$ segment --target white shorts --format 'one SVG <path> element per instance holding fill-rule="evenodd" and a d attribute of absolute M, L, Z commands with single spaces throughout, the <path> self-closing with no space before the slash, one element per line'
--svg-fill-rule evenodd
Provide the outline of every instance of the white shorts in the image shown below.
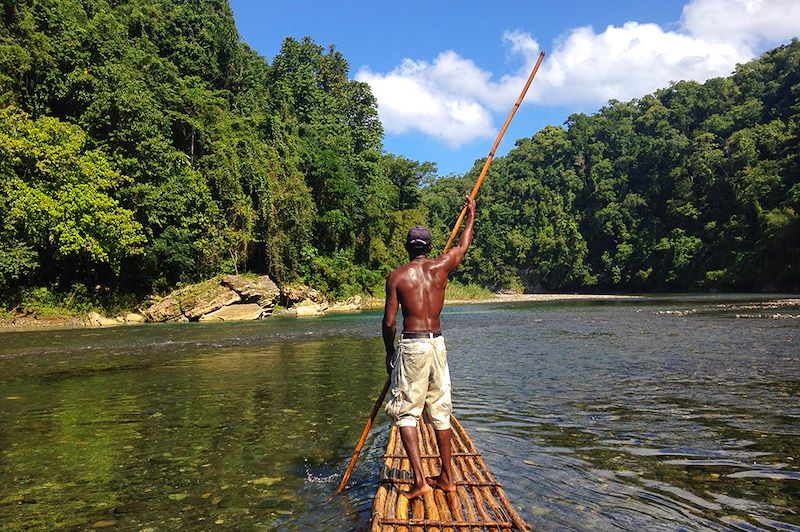
<path fill-rule="evenodd" d="M 418 420 L 423 411 L 436 430 L 445 430 L 450 428 L 450 416 L 452 412 L 451 385 L 444 338 L 440 336 L 433 338 L 400 339 L 395 351 L 394 366 L 391 377 L 390 398 L 386 405 L 385 410 L 397 427 L 416 426 Z"/>

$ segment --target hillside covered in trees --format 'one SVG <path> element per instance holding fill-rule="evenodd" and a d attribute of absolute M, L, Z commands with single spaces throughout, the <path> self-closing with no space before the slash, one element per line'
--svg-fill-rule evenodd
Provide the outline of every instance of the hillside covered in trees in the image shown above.
<path fill-rule="evenodd" d="M 594 115 L 572 114 L 562 127 L 547 127 L 530 138 L 518 140 L 512 152 L 494 162 L 481 192 L 476 248 L 461 271 L 461 279 L 487 286 L 579 290 L 800 290 L 800 41 L 796 40 L 738 68 L 730 77 L 712 79 L 702 84 L 685 80 L 631 102 L 611 101 Z M 455 192 L 474 180 L 478 165 L 467 176 L 441 179 L 424 191 L 432 222 L 442 231 L 456 206 Z"/>
<path fill-rule="evenodd" d="M 800 290 L 800 42 L 796 40 L 736 69 L 732 76 L 698 83 L 685 80 L 631 102 L 612 101 L 593 115 L 572 114 L 562 127 L 548 127 L 529 138 L 518 140 L 512 152 L 494 162 L 481 192 L 475 252 L 470 253 L 461 279 L 495 287 L 519 287 L 547 289 L 665 290 Z M 473 179 L 478 166 L 465 177 L 441 179 L 425 191 L 432 221 L 441 231 L 456 205 L 452 195 Z"/>
<path fill-rule="evenodd" d="M 0 294 L 7 309 L 39 296 L 105 302 L 121 295 L 136 298 L 225 272 L 266 272 L 279 284 L 299 279 L 336 297 L 380 287 L 384 273 L 405 259 L 401 241 L 409 225 L 427 223 L 443 238 L 480 166 L 463 176 L 436 177 L 436 166 L 385 153 L 375 100 L 367 84 L 348 79 L 348 61 L 334 48 L 325 49 L 309 39 L 286 39 L 279 54 L 269 62 L 240 41 L 226 0 L 42 0 L 34 3 L 10 0 L 0 14 Z M 798 152 L 800 43 L 795 41 L 737 69 L 732 77 L 699 84 L 684 81 L 633 102 L 612 102 L 594 115 L 573 114 L 563 127 L 546 127 L 495 161 L 480 195 L 475 246 L 458 275 L 460 280 L 496 289 L 593 290 L 797 289 L 800 285 L 800 194 Z"/>
<path fill-rule="evenodd" d="M 279 55 L 269 63 L 240 41 L 226 1 L 133 0 L 120 2 L 47 0 L 39 2 L 7 2 L 2 17 L 0 68 L 0 172 L 2 176 L 0 246 L 0 288 L 7 293 L 23 287 L 45 287 L 65 293 L 92 291 L 96 287 L 143 294 L 224 272 L 251 271 L 267 273 L 280 283 L 300 277 L 329 292 L 349 293 L 379 282 L 381 266 L 397 259 L 399 250 L 393 248 L 394 222 L 423 221 L 419 213 L 391 216 L 401 209 L 396 172 L 407 172 L 421 165 L 382 153 L 382 128 L 377 116 L 375 100 L 366 84 L 348 80 L 348 63 L 336 49 L 326 50 L 309 40 L 286 40 Z"/>

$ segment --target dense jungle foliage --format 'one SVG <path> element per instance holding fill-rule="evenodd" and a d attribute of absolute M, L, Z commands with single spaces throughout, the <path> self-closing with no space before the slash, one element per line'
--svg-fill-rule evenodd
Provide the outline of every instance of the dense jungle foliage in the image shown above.
<path fill-rule="evenodd" d="M 269 63 L 240 40 L 226 0 L 8 0 L 0 16 L 0 290 L 7 309 L 33 298 L 61 294 L 69 300 L 107 301 L 116 294 L 144 295 L 225 272 L 267 272 L 278 284 L 299 279 L 336 297 L 379 287 L 384 274 L 403 260 L 402 238 L 410 225 L 427 222 L 443 241 L 482 162 L 464 176 L 437 177 L 435 165 L 385 153 L 375 99 L 366 84 L 348 79 L 348 61 L 333 47 L 326 49 L 309 40 L 286 39 L 279 54 Z M 632 102 L 611 102 L 594 115 L 575 114 L 561 127 L 547 127 L 496 160 L 480 194 L 475 244 L 458 278 L 492 288 L 563 290 L 796 289 L 800 286 L 800 192 L 798 158 L 800 43 L 795 41 L 737 69 L 733 76 L 699 83 L 681 82 Z"/>

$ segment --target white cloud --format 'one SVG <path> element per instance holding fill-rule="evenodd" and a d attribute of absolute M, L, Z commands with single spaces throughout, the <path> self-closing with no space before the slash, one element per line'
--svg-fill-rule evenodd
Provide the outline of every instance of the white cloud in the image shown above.
<path fill-rule="evenodd" d="M 800 34 L 800 0 L 691 0 L 683 9 L 680 29 L 672 32 L 652 23 L 627 22 L 621 26 L 609 26 L 599 33 L 589 26 L 571 29 L 552 46 L 526 101 L 543 105 L 561 104 L 587 110 L 601 105 L 610 99 L 626 100 L 644 95 L 677 80 L 690 79 L 700 81 L 729 74 L 736 64 L 754 58 L 758 46 L 785 41 Z M 503 34 L 510 55 L 524 58 L 524 65 L 516 72 L 494 79 L 492 73 L 481 69 L 472 61 L 452 51 L 441 52 L 432 62 L 407 60 L 385 75 L 362 67 L 355 78 L 369 83 L 378 101 L 380 116 L 388 133 L 401 133 L 416 129 L 453 147 L 480 138 L 491 137 L 496 132 L 491 113 L 508 110 L 515 100 L 538 54 L 539 44 L 529 33 L 514 31 Z"/>
<path fill-rule="evenodd" d="M 507 109 L 516 98 L 525 78 L 520 79 L 518 75 L 502 76 L 499 81 L 491 81 L 492 74 L 479 68 L 473 61 L 463 58 L 453 51 L 446 51 L 439 54 L 431 63 L 406 59 L 396 68 L 385 74 L 376 73 L 365 67 L 360 69 L 356 75 L 357 80 L 369 83 L 378 102 L 380 116 L 385 129 L 388 133 L 403 133 L 413 130 L 420 131 L 441 141 L 454 149 L 471 140 L 491 137 L 496 133 L 491 112 Z M 513 53 L 523 53 L 530 55 L 539 45 L 529 35 L 517 32 L 504 35 Z"/>
<path fill-rule="evenodd" d="M 574 28 L 561 42 L 557 43 L 542 69 L 541 75 L 532 93 L 532 100 L 545 104 L 599 105 L 610 99 L 625 100 L 645 95 L 673 81 L 684 79 L 702 80 L 728 74 L 737 63 L 753 57 L 749 50 L 737 44 L 704 41 L 689 35 L 664 30 L 657 25 L 629 22 L 620 27 L 610 26 L 600 33 L 595 33 L 590 27 Z"/>
<path fill-rule="evenodd" d="M 452 52 L 445 52 L 431 65 L 424 62 L 415 62 L 407 59 L 398 67 L 388 74 L 377 74 L 363 67 L 355 77 L 359 80 L 369 83 L 378 102 L 379 114 L 386 131 L 390 133 L 404 133 L 411 130 L 417 130 L 440 140 L 449 146 L 455 148 L 470 140 L 491 136 L 493 129 L 491 114 L 476 98 L 450 89 L 455 83 L 442 79 L 444 72 L 451 67 Z M 458 73 L 458 78 L 466 85 L 474 84 L 478 86 L 485 86 L 488 79 L 481 79 L 482 73 L 475 67 Z"/>
<path fill-rule="evenodd" d="M 539 44 L 527 33 L 519 31 L 506 31 L 503 36 L 503 40 L 511 44 L 511 52 L 520 54 L 531 57 L 539 52 Z"/>
<path fill-rule="evenodd" d="M 796 0 L 693 0 L 683 8 L 682 21 L 685 30 L 698 38 L 723 42 L 738 41 L 752 46 L 761 40 L 774 44 L 788 40 L 800 34 L 800 3 Z"/>

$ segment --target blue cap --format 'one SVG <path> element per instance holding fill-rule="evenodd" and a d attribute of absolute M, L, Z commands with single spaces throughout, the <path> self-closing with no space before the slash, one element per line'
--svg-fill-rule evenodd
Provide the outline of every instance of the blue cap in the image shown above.
<path fill-rule="evenodd" d="M 430 231 L 425 227 L 417 225 L 409 229 L 406 240 L 406 245 L 431 245 L 432 239 Z"/>

